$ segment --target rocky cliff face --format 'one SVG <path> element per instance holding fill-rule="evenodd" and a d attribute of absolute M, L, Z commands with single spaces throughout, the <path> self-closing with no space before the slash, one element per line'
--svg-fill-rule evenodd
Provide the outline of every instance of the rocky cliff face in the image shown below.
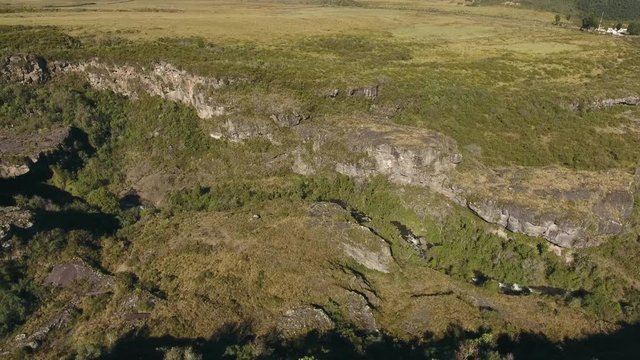
<path fill-rule="evenodd" d="M 556 245 L 569 248 L 579 248 L 597 245 L 602 242 L 609 236 L 619 234 L 623 229 L 623 225 L 633 209 L 634 176 L 627 172 L 614 170 L 602 172 L 592 172 L 572 171 L 555 167 L 542 169 L 528 168 L 515 168 L 489 172 L 481 176 L 466 174 L 458 175 L 458 184 L 464 189 L 468 200 L 467 207 L 485 221 L 497 224 L 511 231 L 544 238 Z"/>
<path fill-rule="evenodd" d="M 462 156 L 458 151 L 457 146 L 453 140 L 441 134 L 425 130 L 412 129 L 408 131 L 400 126 L 388 125 L 378 125 L 371 128 L 361 128 L 354 131 L 349 130 L 345 137 L 349 149 L 354 152 L 366 153 L 368 156 L 355 163 L 346 163 L 338 162 L 335 166 L 336 171 L 345 175 L 356 177 L 368 177 L 378 175 L 384 175 L 392 182 L 403 185 L 414 185 L 427 187 L 434 191 L 443 194 L 458 203 L 462 203 L 455 192 L 450 182 L 456 169 L 457 164 L 462 161 Z"/>
<path fill-rule="evenodd" d="M 168 63 L 160 63 L 149 69 L 137 69 L 131 66 L 108 65 L 95 60 L 78 64 L 56 63 L 55 72 L 69 72 L 83 74 L 94 88 L 101 90 L 109 90 L 125 96 L 135 97 L 142 93 L 163 98 L 170 101 L 179 102 L 194 108 L 200 118 L 206 119 L 226 114 L 228 110 L 221 104 L 217 103 L 210 93 L 237 81 L 233 79 L 219 79 L 203 77 L 191 74 Z"/>
<path fill-rule="evenodd" d="M 633 207 L 633 182 L 629 174 L 581 173 L 555 169 L 529 169 L 513 168 L 496 171 L 479 166 L 461 172 L 457 165 L 463 160 L 454 140 L 436 132 L 371 121 L 354 121 L 348 124 L 323 124 L 319 126 L 308 121 L 309 115 L 297 110 L 267 110 L 260 119 L 225 117 L 225 121 L 213 125 L 207 131 L 211 138 L 237 142 L 255 138 L 263 138 L 279 145 L 285 142 L 297 144 L 289 153 L 293 171 L 307 175 L 323 170 L 335 171 L 352 177 L 361 178 L 383 175 L 396 184 L 421 186 L 441 194 L 458 204 L 464 206 L 486 221 L 503 227 L 511 231 L 544 238 L 558 246 L 576 248 L 596 245 L 609 236 L 620 233 Z M 95 60 L 77 64 L 57 62 L 48 64 L 41 58 L 29 55 L 0 58 L 0 82 L 41 83 L 58 74 L 73 73 L 84 75 L 93 87 L 135 98 L 143 93 L 192 106 L 203 119 L 229 114 L 229 109 L 216 98 L 216 91 L 243 80 L 209 78 L 191 74 L 166 63 L 159 63 L 148 69 L 117 65 L 108 65 Z M 28 171 L 28 164 L 3 162 L 0 166 L 0 178 L 18 176 Z M 621 104 L 640 105 L 639 97 L 595 101 L 589 108 L 599 108 Z M 347 94 L 375 100 L 380 90 L 378 86 L 348 89 Z M 359 257 L 351 248 L 351 255 Z"/>
<path fill-rule="evenodd" d="M 322 154 L 302 156 L 299 148 L 295 154 L 292 170 L 306 174 L 333 163 L 337 172 L 356 178 L 366 178 L 382 174 L 396 184 L 426 187 L 465 207 L 484 220 L 513 232 L 544 238 L 555 245 L 568 248 L 580 248 L 598 245 L 609 237 L 620 233 L 633 208 L 633 176 L 623 171 L 597 172 L 577 172 L 559 168 L 512 168 L 493 170 L 480 167 L 462 171 L 457 167 L 463 160 L 454 141 L 442 135 L 421 129 L 410 129 L 398 126 L 377 124 L 373 126 L 362 126 L 346 130 L 341 138 L 352 153 L 367 154 L 356 161 L 345 162 Z M 313 140 L 320 143 L 328 141 L 323 136 Z M 321 145 L 316 145 L 317 152 L 327 152 Z"/>

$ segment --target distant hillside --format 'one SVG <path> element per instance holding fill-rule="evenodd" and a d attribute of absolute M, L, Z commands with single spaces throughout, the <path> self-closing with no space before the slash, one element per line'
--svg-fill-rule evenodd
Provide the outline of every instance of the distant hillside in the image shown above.
<path fill-rule="evenodd" d="M 582 13 L 589 14 L 600 14 L 604 13 L 604 17 L 608 19 L 615 19 L 636 20 L 640 19 L 640 0 L 576 0 L 576 6 Z"/>
<path fill-rule="evenodd" d="M 636 20 L 640 19 L 640 0 L 523 0 L 519 1 L 510 1 L 513 3 L 519 3 L 522 7 L 526 7 L 564 14 L 573 14 L 577 15 L 596 14 L 599 16 L 604 13 L 604 19 Z M 498 0 L 481 0 L 476 2 L 480 4 L 504 4 L 506 1 Z"/>

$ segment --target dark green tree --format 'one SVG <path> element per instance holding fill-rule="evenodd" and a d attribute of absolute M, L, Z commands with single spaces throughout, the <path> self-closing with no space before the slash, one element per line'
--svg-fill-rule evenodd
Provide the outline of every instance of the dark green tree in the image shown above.
<path fill-rule="evenodd" d="M 592 29 L 596 27 L 597 27 L 597 21 L 594 15 L 589 15 L 589 16 L 582 19 L 582 29 Z"/>

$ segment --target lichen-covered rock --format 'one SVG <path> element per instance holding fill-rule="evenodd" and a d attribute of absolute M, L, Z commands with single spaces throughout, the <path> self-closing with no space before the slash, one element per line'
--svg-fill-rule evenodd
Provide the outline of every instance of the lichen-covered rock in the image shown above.
<path fill-rule="evenodd" d="M 362 295 L 353 291 L 348 291 L 345 303 L 343 305 L 346 315 L 354 326 L 368 333 L 375 333 L 379 332 L 373 310 L 366 298 Z"/>
<path fill-rule="evenodd" d="M 164 99 L 185 104 L 194 108 L 200 118 L 207 119 L 228 113 L 227 108 L 218 102 L 210 95 L 212 91 L 218 90 L 230 84 L 240 81 L 236 79 L 204 77 L 192 74 L 167 63 L 159 63 L 154 65 L 152 69 L 139 69 L 131 66 L 121 65 L 108 65 L 95 60 L 77 64 L 56 64 L 55 69 L 60 72 L 71 72 L 85 75 L 90 84 L 95 88 L 101 90 L 108 90 L 130 97 L 136 97 L 143 93 L 154 96 L 158 96 Z"/>
<path fill-rule="evenodd" d="M 390 248 L 386 241 L 376 234 L 370 229 L 355 222 L 349 212 L 336 203 L 326 202 L 319 202 L 311 205 L 310 212 L 312 225 L 319 227 L 331 233 L 333 238 L 337 241 L 345 254 L 361 265 L 369 269 L 386 273 L 390 272 L 391 267 L 394 263 Z"/>
<path fill-rule="evenodd" d="M 32 219 L 32 214 L 28 210 L 24 210 L 17 207 L 0 207 L 0 241 L 7 239 L 11 234 L 13 228 L 27 229 L 33 226 Z"/>
<path fill-rule="evenodd" d="M 329 331 L 335 327 L 334 323 L 324 310 L 320 308 L 311 306 L 303 306 L 298 308 L 287 310 L 281 317 L 278 322 L 277 329 L 285 338 L 290 338 L 303 335 L 311 331 Z"/>
<path fill-rule="evenodd" d="M 50 77 L 50 73 L 47 67 L 47 63 L 43 58 L 31 54 L 27 55 L 13 55 L 0 58 L 0 82 L 11 83 L 30 84 L 45 83 Z"/>

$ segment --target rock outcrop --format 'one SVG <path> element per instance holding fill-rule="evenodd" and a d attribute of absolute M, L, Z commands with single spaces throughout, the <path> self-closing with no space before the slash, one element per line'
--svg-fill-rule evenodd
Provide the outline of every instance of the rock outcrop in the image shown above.
<path fill-rule="evenodd" d="M 378 125 L 374 127 L 365 127 L 345 133 L 345 140 L 350 151 L 368 155 L 355 162 L 347 163 L 337 162 L 335 166 L 336 171 L 345 175 L 356 177 L 370 177 L 380 175 L 384 175 L 392 182 L 403 185 L 414 185 L 427 187 L 450 198 L 458 203 L 463 203 L 453 189 L 451 183 L 456 167 L 463 160 L 453 140 L 441 134 L 423 129 L 406 129 L 399 126 L 389 125 Z"/>
<path fill-rule="evenodd" d="M 114 284 L 114 277 L 104 274 L 80 261 L 60 264 L 54 267 L 44 281 L 46 285 L 61 288 L 69 288 L 78 285 L 79 280 L 90 284 L 90 290 L 84 295 L 95 295 L 110 292 Z"/>
<path fill-rule="evenodd" d="M 303 335 L 311 331 L 328 331 L 334 328 L 335 324 L 323 309 L 312 306 L 303 306 L 294 309 L 288 310 L 282 315 L 278 322 L 277 328 L 283 337 L 288 338 L 292 338 Z"/>
<path fill-rule="evenodd" d="M 553 244 L 565 248 L 580 248 L 598 245 L 609 237 L 620 233 L 623 229 L 623 225 L 632 212 L 634 201 L 632 191 L 633 175 L 622 171 L 594 172 L 579 172 L 558 168 L 537 169 L 525 168 L 503 169 L 497 173 L 486 173 L 484 177 L 468 175 L 459 177 L 458 185 L 465 190 L 467 201 L 466 206 L 485 221 L 499 225 L 510 231 L 536 237 L 543 237 Z"/>
<path fill-rule="evenodd" d="M 50 73 L 45 59 L 34 55 L 13 55 L 0 58 L 0 82 L 26 84 L 32 84 L 45 83 L 50 77 Z"/>
<path fill-rule="evenodd" d="M 543 237 L 557 246 L 575 248 L 591 246 L 601 243 L 605 238 L 621 232 L 633 206 L 633 192 L 626 174 L 583 173 L 563 171 L 564 183 L 557 181 L 558 171 L 553 169 L 524 170 L 531 174 L 520 178 L 523 169 L 519 168 L 492 170 L 478 165 L 462 172 L 457 166 L 463 159 L 455 141 L 437 132 L 383 123 L 354 121 L 348 124 L 334 124 L 328 131 L 326 122 L 320 127 L 304 120 L 308 118 L 297 104 L 287 104 L 274 109 L 263 109 L 261 120 L 226 117 L 208 132 L 211 138 L 239 142 L 260 137 L 278 145 L 298 141 L 299 145 L 289 154 L 292 170 L 307 175 L 323 170 L 333 170 L 348 176 L 362 179 L 383 175 L 396 184 L 426 187 L 469 209 L 483 219 L 514 232 Z M 143 93 L 192 106 L 203 119 L 229 114 L 229 109 L 218 101 L 217 91 L 229 85 L 244 81 L 236 79 L 219 79 L 194 75 L 166 63 L 159 63 L 148 69 L 124 65 L 108 65 L 95 60 L 77 64 L 54 62 L 49 64 L 34 55 L 4 57 L 0 62 L 0 82 L 41 83 L 58 74 L 73 73 L 84 75 L 92 86 L 135 98 Z M 14 161 L 18 155 L 35 162 L 39 152 L 15 151 L 7 156 L 2 150 L 22 140 L 6 135 L 0 143 L 0 179 L 20 176 L 29 171 L 29 162 Z M 355 243 L 343 241 L 341 246 L 348 255 L 365 266 L 381 271 L 387 271 L 386 254 L 382 249 L 366 249 Z M 588 105 L 573 104 L 574 109 L 595 109 L 617 105 L 639 105 L 640 97 L 631 96 L 596 101 Z M 379 85 L 347 89 L 347 95 L 375 99 L 379 94 Z M 583 184 L 590 184 L 585 199 L 580 198 Z M 513 174 L 510 180 L 501 179 L 500 171 Z M 624 179 L 612 185 L 602 179 L 617 179 Z M 327 96 L 334 99 L 340 91 L 332 90 Z M 279 132 L 286 131 L 288 135 L 285 142 Z M 390 116 L 383 111 L 385 119 Z"/>
<path fill-rule="evenodd" d="M 513 204 L 508 204 L 504 206 L 500 206 L 494 201 L 490 200 L 485 202 L 480 203 L 468 202 L 468 208 L 481 218 L 487 222 L 499 225 L 510 231 L 524 234 L 535 237 L 542 237 L 554 244 L 563 247 L 571 248 L 576 247 L 584 247 L 588 245 L 585 238 L 586 235 L 583 227 L 574 225 L 569 222 L 559 222 L 553 217 L 548 215 L 536 220 L 537 215 L 535 210 L 526 209 Z"/>
<path fill-rule="evenodd" d="M 25 174 L 30 171 L 30 167 L 40 159 L 40 157 L 48 154 L 60 148 L 68 137 L 70 133 L 70 129 L 65 127 L 45 130 L 35 133 L 18 133 L 11 129 L 0 129 L 0 179 L 5 179 L 14 178 Z"/>
<path fill-rule="evenodd" d="M 339 244 L 345 254 L 359 264 L 369 269 L 386 273 L 390 271 L 391 267 L 394 263 L 390 248 L 386 241 L 373 232 L 368 228 L 361 225 L 354 221 L 350 213 L 339 205 L 335 203 L 327 202 L 313 203 L 309 211 L 312 223 L 312 225 L 320 225 L 321 228 L 332 233 L 334 238 Z"/>
<path fill-rule="evenodd" d="M 120 65 L 108 65 L 95 60 L 77 64 L 57 63 L 55 67 L 56 72 L 67 72 L 78 73 L 86 76 L 89 83 L 95 88 L 101 90 L 109 90 L 122 95 L 135 98 L 143 93 L 153 96 L 157 96 L 170 101 L 179 102 L 194 108 L 200 118 L 206 119 L 226 114 L 228 112 L 225 106 L 219 103 L 211 96 L 212 92 L 239 80 L 232 79 L 203 77 L 191 74 L 168 63 L 158 63 L 151 69 L 137 69 L 132 66 Z"/>
<path fill-rule="evenodd" d="M 33 225 L 32 218 L 32 214 L 28 210 L 24 210 L 17 207 L 0 207 L 0 242 L 10 237 L 14 228 L 25 229 L 31 228 Z"/>
<path fill-rule="evenodd" d="M 248 140 L 255 139 L 265 139 L 274 144 L 279 144 L 274 134 L 273 124 L 271 124 L 261 119 L 257 119 L 253 120 L 249 119 L 227 119 L 226 121 L 209 132 L 209 136 L 213 139 L 220 140 L 227 140 L 232 142 L 241 143 Z"/>
<path fill-rule="evenodd" d="M 354 88 L 348 89 L 347 94 L 350 96 L 354 96 L 365 97 L 365 98 L 373 100 L 373 99 L 377 98 L 379 90 L 379 85 L 373 85 L 371 86 Z M 337 92 L 334 94 L 337 95 Z"/>
<path fill-rule="evenodd" d="M 299 148 L 292 169 L 312 173 L 314 169 L 333 165 L 336 171 L 350 177 L 365 178 L 383 175 L 396 184 L 426 187 L 469 209 L 485 221 L 501 226 L 510 231 L 547 239 L 552 244 L 567 248 L 580 248 L 598 245 L 611 236 L 620 233 L 633 207 L 632 175 L 621 171 L 597 172 L 580 172 L 559 168 L 511 168 L 492 170 L 479 166 L 463 171 L 459 170 L 457 165 L 463 160 L 454 141 L 440 134 L 421 129 L 410 129 L 398 126 L 376 124 L 347 129 L 340 135 L 351 154 L 362 154 L 350 162 L 332 160 L 325 154 L 315 156 L 307 153 L 304 159 L 316 159 L 304 161 Z M 321 136 L 313 140 L 319 143 L 330 141 Z M 323 145 L 314 146 L 317 152 L 325 152 Z"/>
<path fill-rule="evenodd" d="M 626 96 L 628 97 L 614 98 L 610 98 L 598 100 L 588 103 L 582 103 L 578 102 L 570 104 L 569 108 L 574 111 L 578 111 L 585 110 L 589 111 L 602 109 L 615 106 L 635 106 L 640 105 L 640 97 L 636 96 Z"/>
<path fill-rule="evenodd" d="M 347 316 L 352 324 L 367 333 L 375 333 L 379 332 L 372 307 L 363 295 L 353 291 L 348 291 L 345 303 L 343 304 Z"/>

